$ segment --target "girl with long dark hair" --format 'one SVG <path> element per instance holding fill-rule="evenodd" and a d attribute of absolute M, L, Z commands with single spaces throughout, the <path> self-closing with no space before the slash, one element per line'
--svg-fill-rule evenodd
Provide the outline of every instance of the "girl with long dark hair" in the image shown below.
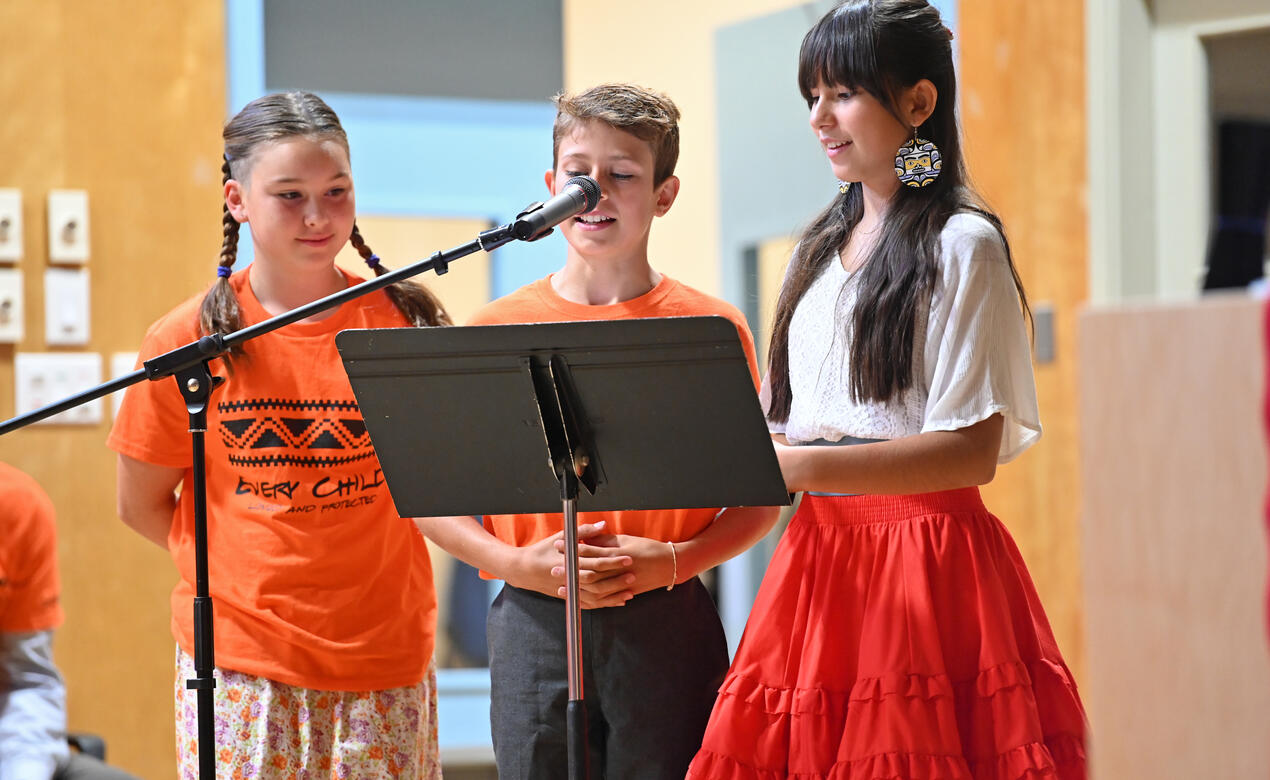
<path fill-rule="evenodd" d="M 840 185 L 838 195 L 802 234 L 779 297 L 763 397 L 786 485 L 805 495 L 768 569 L 689 778 L 957 779 L 1084 778 L 1084 711 L 1020 554 L 1003 524 L 984 507 L 977 488 L 1038 439 L 1041 433 L 1027 336 L 1028 305 L 1000 223 L 967 185 L 958 132 L 951 34 L 926 0 L 849 0 L 823 17 L 803 39 L 798 83 L 810 109 L 810 124 Z"/>

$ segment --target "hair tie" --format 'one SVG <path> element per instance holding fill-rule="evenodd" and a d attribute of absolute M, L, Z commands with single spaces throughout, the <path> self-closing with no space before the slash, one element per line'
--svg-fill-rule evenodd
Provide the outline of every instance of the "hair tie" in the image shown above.
<path fill-rule="evenodd" d="M 232 268 L 225 266 L 218 266 L 217 271 L 217 276 L 220 278 L 228 278 L 232 273 Z"/>
<path fill-rule="evenodd" d="M 376 254 L 371 254 L 365 261 L 366 265 L 372 269 L 377 268 L 380 264 L 380 257 Z"/>

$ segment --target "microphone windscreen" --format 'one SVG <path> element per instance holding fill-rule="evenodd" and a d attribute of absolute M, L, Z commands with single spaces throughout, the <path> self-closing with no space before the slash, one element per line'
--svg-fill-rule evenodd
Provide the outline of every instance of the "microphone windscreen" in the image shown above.
<path fill-rule="evenodd" d="M 582 175 L 573 177 L 566 181 L 565 186 L 576 185 L 581 189 L 584 195 L 586 205 L 584 212 L 593 210 L 598 203 L 601 193 L 598 183 L 590 176 Z"/>

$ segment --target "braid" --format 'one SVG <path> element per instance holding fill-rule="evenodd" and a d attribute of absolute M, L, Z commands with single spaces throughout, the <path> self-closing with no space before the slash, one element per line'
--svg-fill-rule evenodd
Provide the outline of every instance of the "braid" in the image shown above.
<path fill-rule="evenodd" d="M 349 241 L 354 249 L 358 252 L 359 256 L 371 267 L 377 271 L 376 276 L 381 275 L 376 268 L 377 262 L 371 259 L 376 257 L 373 252 L 366 243 L 355 221 Z"/>
<path fill-rule="evenodd" d="M 227 203 L 223 208 L 222 222 L 223 240 L 218 265 L 218 279 L 203 298 L 200 309 L 200 335 L 209 335 L 214 333 L 229 334 L 241 328 L 241 313 L 238 300 L 226 274 L 236 261 L 240 225 L 230 212 Z M 225 357 L 226 364 L 230 366 L 232 358 L 244 356 L 243 348 L 237 345 Z M 231 179 L 231 166 L 227 156 L 222 166 L 223 184 Z"/>
<path fill-rule="evenodd" d="M 452 321 L 439 300 L 426 287 L 410 280 L 404 280 L 386 287 L 384 291 L 392 302 L 407 318 L 414 326 L 452 325 Z M 367 245 L 355 222 L 349 241 L 359 255 L 374 271 L 376 276 L 381 276 L 389 270 L 380 265 L 379 259 Z"/>

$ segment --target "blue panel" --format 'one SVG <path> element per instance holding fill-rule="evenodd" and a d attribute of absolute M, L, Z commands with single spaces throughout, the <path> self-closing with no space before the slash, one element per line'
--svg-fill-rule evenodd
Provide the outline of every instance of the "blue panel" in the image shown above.
<path fill-rule="evenodd" d="M 936 8 L 940 13 L 945 25 L 957 33 L 957 22 L 958 0 L 929 0 L 930 4 Z"/>
<path fill-rule="evenodd" d="M 959 62 L 958 0 L 929 0 L 930 4 L 938 10 L 946 26 L 954 32 L 953 49 L 954 62 Z"/>
<path fill-rule="evenodd" d="M 265 93 L 264 26 L 263 0 L 226 0 L 226 25 L 227 103 L 225 115 L 227 120 L 249 101 Z M 244 225 L 240 232 L 235 269 L 240 269 L 250 264 L 254 256 L 249 227 Z"/>
<path fill-rule="evenodd" d="M 437 98 L 391 98 L 329 94 L 323 96 L 341 118 L 349 136 L 360 213 L 479 218 L 498 225 L 509 221 L 530 202 L 548 197 L 543 175 L 551 166 L 551 129 L 556 111 L 550 103 L 506 103 Z M 496 298 L 557 269 L 564 262 L 565 246 L 557 234 L 532 244 L 514 243 L 495 251 L 491 259 L 491 292 Z M 446 247 L 420 247 L 417 254 L 421 258 Z M 439 282 L 436 290 L 444 297 L 444 284 Z M 410 259 L 394 260 L 398 266 Z"/>
<path fill-rule="evenodd" d="M 752 300 L 744 300 L 743 253 L 745 246 L 778 236 L 792 234 L 830 200 L 835 183 L 807 122 L 807 108 L 796 85 L 798 54 L 803 36 L 823 11 L 817 7 L 802 6 L 720 28 L 715 33 L 716 92 L 719 170 L 720 248 L 725 297 L 747 311 L 755 311 Z"/>
<path fill-rule="evenodd" d="M 230 117 L 247 102 L 265 93 L 264 22 L 263 0 L 226 0 L 226 25 L 227 35 L 226 58 L 228 79 L 226 117 Z"/>
<path fill-rule="evenodd" d="M 490 685 L 488 669 L 441 669 L 437 671 L 438 703 L 438 739 L 442 752 L 457 751 L 480 754 L 488 750 L 488 756 L 492 764 L 492 740 L 489 717 L 490 697 Z"/>

